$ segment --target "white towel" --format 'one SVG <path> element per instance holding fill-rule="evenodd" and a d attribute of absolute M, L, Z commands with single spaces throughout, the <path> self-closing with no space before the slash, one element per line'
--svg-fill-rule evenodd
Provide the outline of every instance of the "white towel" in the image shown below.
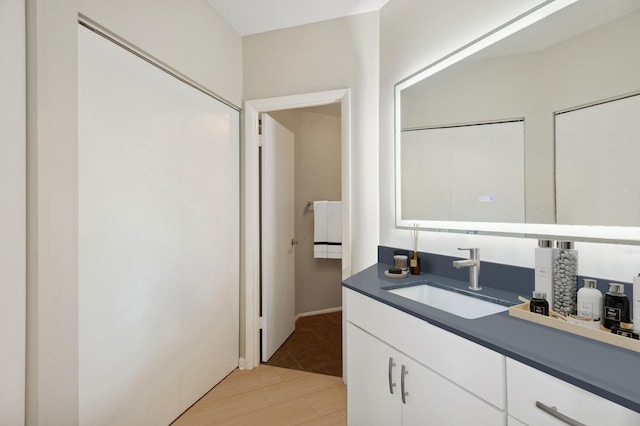
<path fill-rule="evenodd" d="M 327 230 L 327 211 L 328 201 L 316 201 L 313 203 L 314 215 L 314 258 L 327 258 L 327 243 L 328 239 Z"/>
<path fill-rule="evenodd" d="M 341 201 L 316 201 L 314 204 L 314 258 L 324 258 L 341 259 L 342 254 L 341 245 Z"/>

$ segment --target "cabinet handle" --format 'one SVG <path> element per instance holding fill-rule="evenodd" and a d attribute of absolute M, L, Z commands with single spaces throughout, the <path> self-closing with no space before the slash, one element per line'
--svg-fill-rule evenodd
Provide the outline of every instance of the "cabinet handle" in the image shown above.
<path fill-rule="evenodd" d="M 408 371 L 405 366 L 406 365 L 402 365 L 401 370 L 401 392 L 402 400 L 403 404 L 406 404 L 406 397 L 410 394 L 407 392 L 405 392 L 405 377 L 408 373 Z"/>
<path fill-rule="evenodd" d="M 571 426 L 587 426 L 559 412 L 556 407 L 550 407 L 539 401 L 536 401 L 536 407 L 565 423 Z"/>
<path fill-rule="evenodd" d="M 396 366 L 395 362 L 394 362 L 392 357 L 389 357 L 388 372 L 388 376 L 389 390 L 391 394 L 394 394 L 393 389 L 396 385 L 397 384 L 393 382 L 392 377 L 392 371 L 394 366 Z"/>

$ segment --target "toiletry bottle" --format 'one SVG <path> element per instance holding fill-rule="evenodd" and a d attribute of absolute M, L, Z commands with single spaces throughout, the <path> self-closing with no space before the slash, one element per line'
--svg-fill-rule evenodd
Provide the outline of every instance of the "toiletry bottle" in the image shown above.
<path fill-rule="evenodd" d="M 606 328 L 611 329 L 615 326 L 619 326 L 621 322 L 626 323 L 630 323 L 630 301 L 626 294 L 624 294 L 624 284 L 610 283 L 609 287 L 609 291 L 605 294 L 603 303 L 602 324 Z"/>
<path fill-rule="evenodd" d="M 547 301 L 552 305 L 553 287 L 553 257 L 554 253 L 552 240 L 538 240 L 538 247 L 536 247 L 534 252 L 535 272 L 535 291 L 544 292 L 547 296 Z"/>
<path fill-rule="evenodd" d="M 553 290 L 553 310 L 559 313 L 576 313 L 577 291 L 578 252 L 574 248 L 574 243 L 570 241 L 558 241 L 554 253 L 553 273 L 554 277 Z"/>
<path fill-rule="evenodd" d="M 410 260 L 410 273 L 413 275 L 419 275 L 420 273 L 420 257 L 418 252 L 414 251 L 412 256 Z"/>
<path fill-rule="evenodd" d="M 636 332 L 640 332 L 640 274 L 633 278 L 632 296 L 634 301 L 633 306 L 633 318 L 634 328 Z"/>
<path fill-rule="evenodd" d="M 593 279 L 584 279 L 584 286 L 577 291 L 577 316 L 583 318 L 589 318 L 598 321 L 600 319 L 602 308 L 602 301 L 603 295 L 596 287 L 597 281 Z"/>
<path fill-rule="evenodd" d="M 549 304 L 546 299 L 546 295 L 544 292 L 534 291 L 533 293 L 533 297 L 530 302 L 530 312 L 547 316 L 549 315 Z"/>
<path fill-rule="evenodd" d="M 629 323 L 625 323 L 621 322 L 618 326 L 613 326 L 611 329 L 611 333 L 619 335 L 624 337 L 628 337 L 636 340 L 640 340 L 640 334 L 634 330 L 634 325 Z"/>

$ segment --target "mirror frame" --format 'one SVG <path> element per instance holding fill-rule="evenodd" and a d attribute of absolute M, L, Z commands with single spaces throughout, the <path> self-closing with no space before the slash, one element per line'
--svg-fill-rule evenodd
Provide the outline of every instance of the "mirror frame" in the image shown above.
<path fill-rule="evenodd" d="M 580 0 L 549 0 L 532 9 L 451 53 L 395 84 L 394 89 L 394 128 L 395 150 L 395 228 L 410 228 L 416 225 L 422 230 L 461 233 L 530 238 L 571 239 L 569 240 L 621 244 L 640 245 L 640 227 L 622 226 L 597 226 L 518 223 L 438 221 L 401 219 L 401 147 L 401 91 L 437 73 L 522 29 L 527 27 L 564 8 Z"/>

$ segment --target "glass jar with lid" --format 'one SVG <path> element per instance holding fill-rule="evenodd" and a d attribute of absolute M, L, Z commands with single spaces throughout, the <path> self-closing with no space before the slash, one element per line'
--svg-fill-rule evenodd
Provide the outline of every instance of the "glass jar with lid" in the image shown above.
<path fill-rule="evenodd" d="M 553 287 L 553 310 L 559 313 L 572 314 L 576 314 L 577 298 L 577 282 L 578 260 L 578 252 L 574 248 L 574 243 L 570 241 L 558 241 L 554 250 Z"/>

